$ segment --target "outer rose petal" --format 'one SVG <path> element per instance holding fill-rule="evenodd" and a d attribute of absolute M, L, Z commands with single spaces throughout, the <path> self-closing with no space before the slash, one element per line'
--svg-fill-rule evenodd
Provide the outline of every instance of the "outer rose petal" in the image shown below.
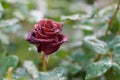
<path fill-rule="evenodd" d="M 45 54 L 48 55 L 53 53 L 57 51 L 62 43 L 69 41 L 68 40 L 66 36 L 61 34 L 57 37 L 60 38 L 60 41 L 56 42 L 48 43 L 46 44 L 42 43 L 40 48 L 37 47 L 38 49 L 39 52 L 39 49 L 43 51 L 44 51 Z"/>
<path fill-rule="evenodd" d="M 26 39 L 28 41 L 32 44 L 40 43 L 38 41 L 34 40 L 35 34 L 33 31 L 30 31 Z"/>
<path fill-rule="evenodd" d="M 60 45 L 53 46 L 47 45 L 42 45 L 42 46 L 41 50 L 46 54 L 44 55 L 48 55 L 51 54 L 55 52 L 59 49 Z"/>
<path fill-rule="evenodd" d="M 36 44 L 37 50 L 40 54 L 41 51 L 41 45 L 40 44 Z"/>
<path fill-rule="evenodd" d="M 53 39 L 40 39 L 39 37 L 39 39 L 35 37 L 35 34 L 32 30 L 31 33 L 30 31 L 26 40 L 30 42 L 32 44 L 36 44 L 44 42 L 45 43 L 53 42 L 55 40 Z"/>
<path fill-rule="evenodd" d="M 51 46 L 55 46 L 63 43 L 68 41 L 68 39 L 66 35 L 60 34 L 58 36 L 59 41 L 57 41 L 57 42 L 52 44 Z"/>

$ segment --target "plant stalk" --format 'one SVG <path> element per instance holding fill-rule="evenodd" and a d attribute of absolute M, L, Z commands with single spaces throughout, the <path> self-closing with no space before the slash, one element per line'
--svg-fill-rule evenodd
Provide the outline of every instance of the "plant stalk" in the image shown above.
<path fill-rule="evenodd" d="M 120 0 L 119 1 L 117 7 L 113 15 L 108 24 L 107 31 L 106 29 L 105 35 L 107 35 L 109 30 L 111 27 L 112 23 L 116 16 L 119 10 L 120 4 Z"/>
<path fill-rule="evenodd" d="M 45 71 L 46 73 L 47 69 L 47 61 L 45 57 L 45 56 L 44 54 L 43 61 L 43 71 Z"/>
<path fill-rule="evenodd" d="M 42 67 L 44 72 L 48 71 L 47 70 L 47 63 L 46 56 L 42 50 L 40 57 L 40 60 L 42 60 Z"/>
<path fill-rule="evenodd" d="M 6 74 L 7 80 L 12 80 L 11 74 L 13 69 L 11 66 L 9 69 L 8 67 L 7 76 Z"/>

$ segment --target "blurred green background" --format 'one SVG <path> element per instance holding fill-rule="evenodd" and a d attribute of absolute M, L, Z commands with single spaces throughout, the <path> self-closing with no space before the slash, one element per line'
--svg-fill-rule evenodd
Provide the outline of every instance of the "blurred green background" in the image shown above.
<path fill-rule="evenodd" d="M 68 15 L 83 13 L 85 13 L 85 12 L 84 8 L 86 7 L 87 9 L 89 6 L 91 7 L 93 0 L 84 1 L 84 0 L 47 0 L 23 0 L 19 1 L 15 0 L 1 0 L 0 7 L 1 10 L 0 11 L 1 16 L 0 20 L 1 32 L 1 53 L 6 52 L 6 54 L 13 54 L 17 55 L 20 59 L 20 62 L 22 62 L 25 60 L 33 60 L 37 58 L 38 58 L 39 54 L 36 54 L 36 51 L 31 51 L 32 49 L 29 44 L 25 39 L 28 32 L 33 29 L 34 24 L 40 20 L 44 18 L 49 19 L 51 19 L 62 22 L 61 20 L 61 16 Z M 66 25 L 64 25 L 64 33 L 67 34 L 71 42 L 74 38 L 76 40 L 75 38 L 69 37 L 69 33 L 71 33 L 72 28 L 73 27 L 68 24 Z M 54 55 L 58 55 L 64 57 L 66 56 L 64 55 L 68 55 L 70 54 L 67 49 L 65 51 L 61 49 Z M 55 62 L 56 60 L 53 61 L 48 64 L 52 65 L 51 64 L 55 65 Z M 80 37 L 76 35 L 75 37 L 79 39 Z M 68 47 L 68 44 L 63 45 Z M 90 5 L 86 4 L 89 3 Z M 72 34 L 70 35 L 75 35 L 73 34 Z M 3 40 L 5 39 L 6 41 Z M 78 7 L 79 5 L 79 9 Z M 59 65 L 58 63 L 57 65 Z"/>
<path fill-rule="evenodd" d="M 15 55 L 18 56 L 19 60 L 18 64 L 16 67 L 16 69 L 22 66 L 23 66 L 24 61 L 28 60 L 33 62 L 39 71 L 42 71 L 42 62 L 40 59 L 40 53 L 37 52 L 35 46 L 30 44 L 26 41 L 26 37 L 29 31 L 32 30 L 35 23 L 42 19 L 51 19 L 60 22 L 64 23 L 63 32 L 67 35 L 69 40 L 68 43 L 63 44 L 59 50 L 50 56 L 48 66 L 47 64 L 48 70 L 51 70 L 55 68 L 60 66 L 64 67 L 64 75 L 66 79 L 67 80 L 85 80 L 86 70 L 87 65 L 91 62 L 95 60 L 96 60 L 97 53 L 93 51 L 88 48 L 84 45 L 83 44 L 84 37 L 92 35 L 93 36 L 97 37 L 101 40 L 106 40 L 106 37 L 108 42 L 112 40 L 115 36 L 115 35 L 120 34 L 120 12 L 119 12 L 112 25 L 113 26 L 119 26 L 111 29 L 110 28 L 111 34 L 107 36 L 103 36 L 106 29 L 108 20 L 112 15 L 115 9 L 114 5 L 110 5 L 115 3 L 116 2 L 111 2 L 111 0 L 61 0 L 0 0 L 0 58 L 11 55 Z M 110 75 L 109 72 L 101 76 L 90 80 L 119 80 L 120 78 L 118 73 L 117 75 L 113 73 L 114 75 L 110 77 L 107 77 Z M 25 75 L 20 75 L 23 77 L 15 80 L 32 80 L 28 75 L 24 76 Z M 118 56 L 116 61 L 120 64 L 120 56 Z M 0 65 L 1 73 L 4 66 Z M 113 7 L 108 8 L 106 7 L 111 6 Z M 0 72 L 0 77 L 1 75 L 4 77 Z M 0 80 L 2 80 L 2 76 Z M 20 72 L 19 75 L 21 74 Z M 59 79 L 62 80 L 64 79 Z"/>

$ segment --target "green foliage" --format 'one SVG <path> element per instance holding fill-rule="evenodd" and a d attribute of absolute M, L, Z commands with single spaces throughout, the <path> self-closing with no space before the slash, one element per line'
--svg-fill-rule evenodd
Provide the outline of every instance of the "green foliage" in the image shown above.
<path fill-rule="evenodd" d="M 113 21 L 109 30 L 108 29 L 108 34 L 105 34 L 109 22 L 116 9 L 116 5 L 117 1 L 115 2 L 116 3 L 112 2 L 114 4 L 110 4 L 101 9 L 97 9 L 98 4 L 93 4 L 89 5 L 86 3 L 92 3 L 95 1 L 93 0 L 37 0 L 0 0 L 0 80 L 5 80 L 7 79 L 6 75 L 8 71 L 8 70 L 11 66 L 13 69 L 11 73 L 11 76 L 13 80 L 86 80 L 119 80 L 120 78 L 120 14 L 119 16 L 120 12 L 119 10 Z M 39 59 L 40 54 L 37 51 L 35 46 L 31 45 L 28 44 L 25 40 L 25 38 L 29 30 L 33 29 L 34 24 L 44 18 L 51 19 L 62 22 L 64 24 L 63 31 L 67 35 L 69 39 L 68 43 L 65 44 L 61 46 L 61 47 L 57 52 L 50 56 L 48 66 L 47 64 L 48 70 L 47 72 L 43 72 L 42 69 L 43 64 L 42 60 Z M 105 1 L 103 0 L 98 0 L 101 1 Z M 28 63 L 25 62 L 27 61 Z M 60 67 L 57 66 L 62 66 Z"/>
<path fill-rule="evenodd" d="M 120 65 L 119 65 L 116 63 L 114 63 L 112 67 L 113 67 L 114 71 L 118 74 L 120 74 Z"/>
<path fill-rule="evenodd" d="M 62 78 L 63 72 L 64 71 L 62 67 L 58 67 L 60 68 L 55 68 L 55 69 L 49 72 L 40 72 L 40 80 L 57 80 L 55 79 L 60 80 L 65 80 L 63 76 Z"/>
<path fill-rule="evenodd" d="M 114 54 L 119 54 L 120 52 L 119 48 L 120 50 L 120 36 L 116 36 L 110 43 L 110 47 L 112 47 L 112 50 Z"/>
<path fill-rule="evenodd" d="M 102 75 L 111 68 L 112 64 L 110 59 L 108 58 L 104 59 L 106 60 L 100 60 L 102 61 L 92 63 L 88 66 L 87 71 L 86 79 L 94 78 Z"/>
<path fill-rule="evenodd" d="M 99 54 L 107 54 L 109 52 L 109 48 L 107 44 L 107 43 L 104 42 L 96 39 L 94 37 L 93 39 L 85 38 L 84 43 L 85 45 L 93 51 Z"/>
<path fill-rule="evenodd" d="M 0 67 L 1 65 L 0 69 L 1 67 L 0 72 L 1 74 L 5 74 L 7 71 L 9 67 L 11 67 L 15 68 L 17 65 L 19 61 L 18 57 L 14 55 L 12 56 L 4 57 L 0 59 Z"/>

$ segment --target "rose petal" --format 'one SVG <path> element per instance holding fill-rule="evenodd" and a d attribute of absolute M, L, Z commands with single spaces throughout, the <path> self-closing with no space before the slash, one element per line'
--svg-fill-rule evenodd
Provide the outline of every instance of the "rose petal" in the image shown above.
<path fill-rule="evenodd" d="M 45 32 L 54 32 L 54 30 L 52 29 L 50 29 L 46 27 L 42 27 L 42 30 L 43 28 Z"/>
<path fill-rule="evenodd" d="M 40 44 L 36 44 L 37 50 L 40 54 L 41 51 L 41 45 Z"/>
<path fill-rule="evenodd" d="M 58 50 L 61 44 L 68 41 L 67 37 L 65 35 L 61 34 L 59 36 L 60 40 L 59 38 L 58 42 L 46 43 L 48 44 L 42 44 L 41 50 L 44 51 L 45 54 L 48 55 L 53 53 Z"/>
<path fill-rule="evenodd" d="M 39 29 L 39 25 L 37 24 L 35 24 L 34 27 L 35 29 Z"/>
<path fill-rule="evenodd" d="M 60 32 L 61 34 L 63 25 L 62 23 L 54 22 L 53 26 L 54 25 L 55 26 L 56 25 Z"/>
<path fill-rule="evenodd" d="M 38 39 L 34 37 L 31 38 L 38 43 L 42 43 L 42 42 L 46 43 L 53 42 L 55 40 L 53 39 Z"/>
<path fill-rule="evenodd" d="M 36 24 L 35 23 L 34 28 L 38 30 L 41 30 L 42 27 L 45 26 L 46 22 L 46 20 L 41 20 Z"/>
<path fill-rule="evenodd" d="M 26 39 L 28 41 L 32 44 L 35 44 L 39 42 L 37 41 L 36 41 L 32 38 L 35 37 L 35 33 L 32 31 L 30 31 Z"/>
<path fill-rule="evenodd" d="M 44 51 L 45 55 L 47 55 L 51 54 L 55 52 L 59 49 L 60 45 L 52 46 L 51 47 L 48 43 L 48 45 L 42 45 L 42 46 L 41 50 Z"/>
<path fill-rule="evenodd" d="M 44 19 L 45 20 L 40 20 L 38 23 L 40 27 L 41 25 L 41 27 L 46 25 L 46 20 Z"/>
<path fill-rule="evenodd" d="M 53 21 L 51 20 L 47 20 L 46 23 L 46 27 L 50 29 L 53 29 L 53 25 L 52 27 Z"/>
<path fill-rule="evenodd" d="M 47 32 L 43 35 L 41 32 L 35 31 L 36 34 L 36 38 L 45 39 L 51 39 L 52 38 L 53 39 L 57 34 L 58 33 L 48 32 Z"/>
<path fill-rule="evenodd" d="M 55 40 L 53 39 L 40 39 L 39 37 L 39 39 L 35 37 L 35 34 L 32 30 L 31 33 L 30 31 L 26 40 L 30 42 L 32 44 L 36 44 L 44 42 L 45 43 L 53 42 Z"/>
<path fill-rule="evenodd" d="M 50 45 L 53 46 L 60 45 L 61 44 L 68 41 L 68 39 L 66 35 L 60 34 L 58 37 L 58 39 L 59 41 L 52 44 Z"/>
<path fill-rule="evenodd" d="M 39 30 L 38 32 L 38 30 L 34 30 L 35 34 L 36 32 L 36 37 L 39 38 L 48 38 L 48 36 L 44 34 Z"/>

